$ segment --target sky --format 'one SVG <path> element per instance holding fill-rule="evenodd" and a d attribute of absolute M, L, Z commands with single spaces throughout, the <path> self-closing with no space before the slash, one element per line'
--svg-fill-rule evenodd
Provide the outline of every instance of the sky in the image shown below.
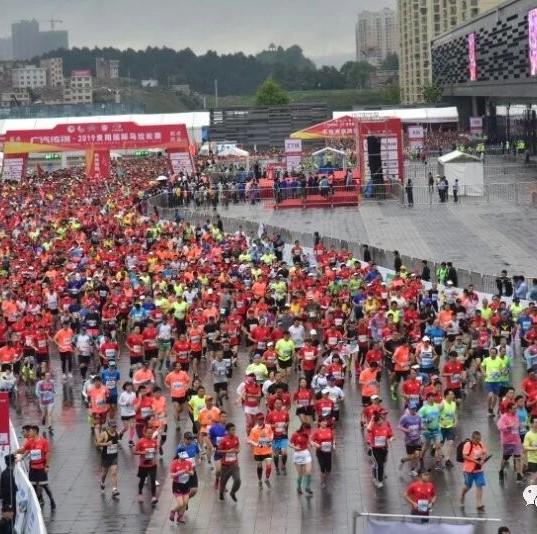
<path fill-rule="evenodd" d="M 255 53 L 273 43 L 287 47 L 294 44 L 300 45 L 307 56 L 314 58 L 327 58 L 354 54 L 355 48 L 354 30 L 357 14 L 360 10 L 395 6 L 395 0 L 266 0 L 16 0 L 0 0 L 0 37 L 10 36 L 10 23 L 22 19 L 37 18 L 42 29 L 50 29 L 49 18 L 62 19 L 65 23 L 56 25 L 56 29 L 68 29 L 71 46 L 106 46 L 142 48 L 149 46 L 167 46 L 178 49 L 189 47 L 197 53 L 204 53 L 208 48 L 220 52 L 236 52 Z"/>

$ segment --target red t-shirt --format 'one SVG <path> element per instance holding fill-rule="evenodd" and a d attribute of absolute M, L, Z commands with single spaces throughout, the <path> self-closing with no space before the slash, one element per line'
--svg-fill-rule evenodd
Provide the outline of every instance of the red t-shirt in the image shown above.
<path fill-rule="evenodd" d="M 418 504 L 418 507 L 414 507 L 414 510 L 426 511 L 424 510 L 420 510 L 420 504 L 423 504 L 419 501 L 427 501 L 427 504 L 430 505 L 432 500 L 436 495 L 436 491 L 433 482 L 425 482 L 418 480 L 409 484 L 406 492 L 408 496 L 413 502 Z"/>
<path fill-rule="evenodd" d="M 292 435 L 291 439 L 291 443 L 298 449 L 296 450 L 306 450 L 308 447 L 309 438 L 308 434 L 307 434 L 303 432 L 296 432 Z"/>
<path fill-rule="evenodd" d="M 383 423 L 380 425 L 373 425 L 372 429 L 368 433 L 368 442 L 371 448 L 387 448 L 388 440 L 393 437 L 393 433 L 391 427 L 388 423 Z"/>
<path fill-rule="evenodd" d="M 464 370 L 463 364 L 458 361 L 448 361 L 444 366 L 443 370 L 443 374 L 448 375 L 446 384 L 448 389 L 460 389 L 462 386 L 462 374 Z"/>
<path fill-rule="evenodd" d="M 156 457 L 158 449 L 158 445 L 157 440 L 151 438 L 147 438 L 143 437 L 136 443 L 135 448 L 135 452 L 140 453 L 140 467 L 151 467 L 156 466 Z"/>
<path fill-rule="evenodd" d="M 42 470 L 46 467 L 47 455 L 49 451 L 49 444 L 47 439 L 39 437 L 34 438 L 27 438 L 27 439 L 23 446 L 23 450 L 30 453 L 29 455 L 30 461 L 30 468 Z"/>
<path fill-rule="evenodd" d="M 218 452 L 222 454 L 222 459 L 221 463 L 224 465 L 232 465 L 236 464 L 238 460 L 236 452 L 227 452 L 235 450 L 239 448 L 239 440 L 237 436 L 225 435 L 227 436 L 222 437 L 218 446 Z"/>
<path fill-rule="evenodd" d="M 317 428 L 313 433 L 311 437 L 311 441 L 316 443 L 320 445 L 320 451 L 325 452 L 331 452 L 333 447 L 334 433 L 332 429 L 328 427 L 324 428 Z"/>
<path fill-rule="evenodd" d="M 287 437 L 289 418 L 289 413 L 285 410 L 274 410 L 269 412 L 266 418 L 266 423 L 271 425 L 273 432 L 275 438 Z"/>

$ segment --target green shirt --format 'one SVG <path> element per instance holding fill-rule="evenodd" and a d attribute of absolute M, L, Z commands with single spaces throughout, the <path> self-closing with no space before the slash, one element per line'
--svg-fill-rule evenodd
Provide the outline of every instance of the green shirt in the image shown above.
<path fill-rule="evenodd" d="M 428 405 L 430 404 L 424 404 L 417 413 L 422 419 L 423 424 L 426 431 L 436 431 L 439 429 L 440 415 L 440 405 L 438 404 Z"/>
<path fill-rule="evenodd" d="M 444 400 L 441 405 L 440 412 L 440 428 L 451 428 L 455 427 L 456 422 L 457 404 L 455 401 L 450 401 Z"/>
<path fill-rule="evenodd" d="M 275 346 L 275 350 L 278 358 L 283 361 L 287 361 L 291 359 L 294 353 L 295 347 L 295 342 L 291 339 L 286 341 L 283 337 L 282 339 L 278 340 Z"/>
<path fill-rule="evenodd" d="M 501 382 L 503 378 L 504 374 L 504 370 L 506 366 L 506 361 L 497 357 L 494 360 L 490 357 L 485 357 L 481 365 L 482 368 L 485 372 L 485 376 L 484 381 L 492 383 L 497 382 Z"/>
<path fill-rule="evenodd" d="M 192 410 L 193 417 L 194 421 L 197 421 L 200 412 L 202 408 L 206 406 L 205 400 L 205 396 L 204 396 L 200 398 L 197 394 L 190 399 L 188 403 Z"/>
<path fill-rule="evenodd" d="M 525 435 L 523 444 L 525 449 L 529 447 L 533 447 L 537 448 L 537 432 L 530 430 Z M 527 461 L 533 463 L 537 463 L 537 450 L 527 450 Z"/>

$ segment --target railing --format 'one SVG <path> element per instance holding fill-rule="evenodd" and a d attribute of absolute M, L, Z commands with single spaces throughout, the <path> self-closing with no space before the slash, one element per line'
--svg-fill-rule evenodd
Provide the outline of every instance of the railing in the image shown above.
<path fill-rule="evenodd" d="M 226 232 L 234 232 L 240 230 L 250 237 L 257 237 L 261 229 L 269 235 L 281 234 L 282 239 L 289 243 L 299 240 L 304 246 L 313 247 L 313 232 L 301 232 L 277 226 L 261 224 L 253 220 L 220 216 Z M 147 208 L 151 213 L 156 206 L 161 218 L 174 220 L 180 217 L 188 220 L 193 224 L 202 226 L 209 220 L 214 221 L 214 211 L 201 209 L 168 207 L 166 195 L 157 195 L 147 200 Z M 458 287 L 467 287 L 472 284 L 476 290 L 493 294 L 497 292 L 496 280 L 497 275 L 457 268 Z M 338 250 L 348 250 L 357 258 L 363 258 L 364 244 L 354 241 L 350 241 L 334 237 L 323 237 L 323 242 L 326 248 L 334 247 Z M 394 264 L 394 258 L 393 251 L 378 247 L 367 245 L 372 259 L 379 266 L 391 269 Z M 412 272 L 421 272 L 423 258 L 418 258 L 401 254 L 402 263 Z M 429 260 L 428 264 L 434 282 L 435 274 L 441 263 Z M 520 273 L 526 275 L 526 279 L 537 278 L 537 272 L 532 273 Z M 537 193 L 534 199 L 537 203 Z"/>
<path fill-rule="evenodd" d="M 16 514 L 14 528 L 15 534 L 46 534 L 47 530 L 43 518 L 41 508 L 34 489 L 28 479 L 26 466 L 24 462 L 18 462 L 14 469 L 14 478 L 17 486 L 16 501 Z M 0 457 L 0 465 L 3 471 L 5 468 L 4 455 L 12 453 L 20 448 L 17 436 L 13 426 L 10 421 L 10 447 L 3 447 Z"/>

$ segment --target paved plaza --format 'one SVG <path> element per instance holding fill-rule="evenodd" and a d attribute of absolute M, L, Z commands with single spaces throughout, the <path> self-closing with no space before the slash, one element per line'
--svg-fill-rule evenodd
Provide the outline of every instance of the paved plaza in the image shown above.
<path fill-rule="evenodd" d="M 512 274 L 524 274 L 529 277 L 537 277 L 537 208 L 522 206 L 509 202 L 482 202 L 466 200 L 461 203 L 433 204 L 421 204 L 408 208 L 395 201 L 378 202 L 366 201 L 356 208 L 312 209 L 304 210 L 275 210 L 265 206 L 235 205 L 219 210 L 223 216 L 256 221 L 301 232 L 319 231 L 321 235 L 355 241 L 390 250 L 398 250 L 404 255 L 436 261 L 452 261 L 456 267 L 487 274 L 497 275 L 504 267 Z"/>
<path fill-rule="evenodd" d="M 205 463 L 199 468 L 200 491 L 190 504 L 186 525 L 178 529 L 184 534 L 272 534 L 285 531 L 292 533 L 351 533 L 353 512 L 408 513 L 408 508 L 401 497 L 410 476 L 398 470 L 398 459 L 403 453 L 403 441 L 400 432 L 396 432 L 396 440 L 388 462 L 386 486 L 383 490 L 376 490 L 371 481 L 370 468 L 358 422 L 361 409 L 357 389 L 352 379 L 345 386 L 346 398 L 342 421 L 338 430 L 334 470 L 327 490 L 320 489 L 317 465 L 314 466 L 313 485 L 314 495 L 310 499 L 296 494 L 293 466 L 290 462 L 287 476 L 274 477 L 272 489 L 258 490 L 255 468 L 249 448 L 245 443 L 242 411 L 234 402 L 234 394 L 226 408 L 237 425 L 242 445 L 241 462 L 242 486 L 238 494 L 239 501 L 236 505 L 228 498 L 225 503 L 220 502 L 212 485 L 214 475 Z M 159 502 L 155 510 L 151 510 L 149 499 L 142 505 L 136 502 L 136 460 L 130 452 L 125 439 L 119 457 L 121 497 L 116 501 L 111 499 L 109 487 L 105 496 L 101 495 L 98 484 L 99 457 L 93 445 L 85 410 L 81 404 L 79 376 L 75 376 L 71 384 L 61 387 L 55 413 L 55 432 L 52 440 L 51 485 L 58 507 L 56 513 L 51 517 L 47 499 L 44 514 L 49 534 L 160 533 L 177 532 L 177 528 L 169 523 L 168 514 L 172 499 L 167 468 L 178 440 L 172 426 L 165 449 L 164 461 L 159 468 Z M 485 393 L 479 389 L 470 394 L 463 406 L 459 437 L 467 436 L 474 429 L 480 429 L 494 455 L 487 468 L 488 484 L 485 494 L 486 515 L 499 518 L 511 527 L 513 533 L 529 533 L 537 530 L 537 511 L 534 507 L 525 508 L 522 496 L 523 487 L 515 483 L 513 470 L 509 470 L 504 489 L 499 485 L 497 471 L 500 455 L 498 432 L 493 421 L 486 417 Z M 433 474 L 440 495 L 434 514 L 447 516 L 462 515 L 457 499 L 462 486 L 461 468 L 457 466 L 452 470 Z M 27 400 L 22 394 L 20 415 L 13 413 L 14 423 L 19 431 L 22 422 L 38 422 L 35 402 Z M 396 427 L 396 405 L 385 390 L 384 399 L 389 408 L 392 425 Z M 476 515 L 474 496 L 469 494 L 465 512 L 470 516 Z M 498 524 L 488 523 L 476 530 L 477 534 L 494 533 Z M 523 371 L 522 361 L 518 360 L 515 375 L 518 381 Z M 233 377 L 233 393 L 241 375 L 239 368 Z M 126 377 L 127 372 L 125 360 L 120 368 Z M 296 418 L 291 425 L 292 430 L 297 426 Z M 55 376 L 61 376 L 60 370 L 56 368 Z M 185 418 L 185 429 L 191 429 Z"/>

